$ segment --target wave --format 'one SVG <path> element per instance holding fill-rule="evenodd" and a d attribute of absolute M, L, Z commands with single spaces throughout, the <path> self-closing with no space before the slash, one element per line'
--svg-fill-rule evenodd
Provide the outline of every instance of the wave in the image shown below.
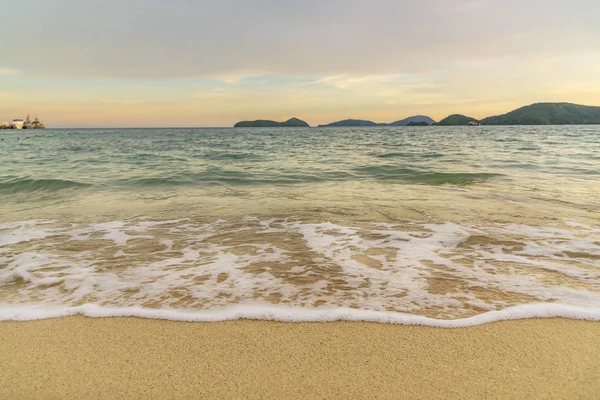
<path fill-rule="evenodd" d="M 345 172 L 322 172 L 318 171 L 296 172 L 276 172 L 271 173 L 267 172 L 253 172 L 231 171 L 218 168 L 210 168 L 209 170 L 199 173 L 183 173 L 160 177 L 138 177 L 116 182 L 118 186 L 149 187 L 172 186 L 215 186 L 219 185 L 230 186 L 286 185 L 290 185 L 306 183 L 315 183 L 333 181 L 345 181 L 357 178 L 353 175 Z"/>
<path fill-rule="evenodd" d="M 299 170 L 295 171 L 268 171 L 264 170 L 246 171 L 228 170 L 224 168 L 212 167 L 202 172 L 184 172 L 152 176 L 136 176 L 129 178 L 103 182 L 102 187 L 149 188 L 203 186 L 250 186 L 273 185 L 292 185 L 312 183 L 354 181 L 359 180 L 368 180 L 403 183 L 401 182 L 434 185 L 448 184 L 459 185 L 466 185 L 485 181 L 501 175 L 488 173 L 447 173 L 423 171 L 390 165 L 378 165 L 354 168 L 348 171 Z M 92 184 L 69 180 L 59 179 L 37 179 L 29 178 L 9 177 L 4 179 L 0 178 L 0 193 L 7 193 L 50 192 L 68 189 L 78 189 L 92 186 Z"/>
<path fill-rule="evenodd" d="M 46 191 L 54 191 L 87 187 L 91 185 L 85 183 L 67 180 L 57 179 L 43 179 L 21 178 L 6 178 L 0 181 L 0 192 L 8 192 L 12 193 Z"/>
<path fill-rule="evenodd" d="M 132 187 L 145 188 L 205 186 L 234 186 L 291 185 L 331 182 L 360 181 L 365 180 L 432 185 L 448 184 L 453 185 L 466 185 L 483 182 L 504 175 L 489 173 L 447 173 L 422 171 L 392 166 L 365 166 L 346 171 L 324 171 L 320 170 L 290 171 L 236 171 L 217 168 L 211 168 L 204 172 L 190 173 L 185 172 L 161 176 L 140 176 L 114 181 L 108 184 L 118 187 Z"/>
<path fill-rule="evenodd" d="M 536 151 L 541 150 L 540 147 L 536 146 L 524 146 L 519 148 L 518 147 L 518 151 Z"/>
<path fill-rule="evenodd" d="M 353 169 L 357 174 L 365 178 L 373 178 L 377 180 L 392 181 L 394 180 L 415 183 L 433 185 L 451 184 L 456 185 L 467 185 L 482 182 L 494 178 L 503 176 L 502 174 L 488 173 L 451 173 L 433 172 L 413 169 L 391 165 L 379 165 L 377 166 L 365 166 Z"/>
<path fill-rule="evenodd" d="M 263 161 L 265 158 L 256 154 L 244 152 L 235 153 L 229 152 L 207 152 L 196 157 L 201 158 L 209 160 L 224 161 L 229 161 L 227 160 L 236 161 Z"/>
<path fill-rule="evenodd" d="M 455 185 L 466 185 L 483 182 L 493 178 L 499 177 L 504 175 L 489 173 L 443 173 L 436 172 L 432 173 L 424 173 L 419 175 L 406 177 L 406 180 L 413 182 L 434 185 L 450 184 Z"/>
<path fill-rule="evenodd" d="M 359 176 L 365 178 L 374 178 L 377 180 L 400 180 L 413 175 L 417 175 L 421 173 L 419 170 L 412 169 L 404 167 L 400 167 L 395 165 L 371 165 L 367 166 L 363 166 L 352 169 Z"/>
<path fill-rule="evenodd" d="M 563 318 L 593 321 L 600 321 L 600 309 L 591 309 L 559 304 L 538 303 L 515 306 L 496 311 L 491 311 L 466 318 L 451 320 L 444 320 L 415 315 L 391 312 L 363 310 L 346 308 L 326 309 L 304 308 L 292 308 L 277 306 L 237 306 L 211 311 L 200 311 L 164 309 L 152 309 L 137 307 L 116 308 L 87 304 L 75 307 L 55 308 L 48 308 L 29 306 L 0 306 L 0 321 L 29 321 L 79 315 L 96 318 L 117 317 L 133 317 L 190 322 L 214 322 L 244 319 L 275 321 L 295 323 L 304 322 L 333 322 L 337 321 L 372 322 L 405 325 L 414 325 L 445 328 L 464 328 L 498 321 L 540 318 Z"/>
<path fill-rule="evenodd" d="M 164 312 L 194 310 L 204 316 L 242 305 L 278 308 L 282 306 L 305 310 L 360 309 L 368 315 L 379 312 L 452 320 L 524 304 L 560 304 L 600 311 L 600 245 L 597 241 L 599 229 L 568 220 L 564 229 L 515 225 L 476 226 L 432 223 L 338 225 L 330 222 L 304 223 L 296 219 L 264 219 L 248 217 L 229 221 L 208 219 L 152 220 L 147 218 L 72 224 L 33 220 L 0 224 L 0 266 L 0 288 L 7 289 L 2 301 L 9 307 L 58 307 L 62 310 L 88 303 L 119 309 L 142 309 L 151 304 Z"/>
<path fill-rule="evenodd" d="M 418 156 L 418 154 L 410 153 L 393 152 L 391 153 L 379 154 L 375 156 L 378 158 L 388 159 L 391 158 L 408 158 Z"/>
<path fill-rule="evenodd" d="M 193 184 L 189 181 L 176 176 L 171 176 L 169 177 L 161 177 L 143 178 L 141 177 L 123 180 L 117 182 L 118 186 L 135 187 L 149 187 L 172 186 L 184 186 Z"/>
<path fill-rule="evenodd" d="M 423 158 L 427 159 L 436 158 L 441 158 L 445 156 L 445 154 L 437 153 L 424 153 L 426 154 L 412 153 L 393 152 L 389 153 L 379 154 L 375 156 L 378 158 L 386 159 L 395 158 Z"/>

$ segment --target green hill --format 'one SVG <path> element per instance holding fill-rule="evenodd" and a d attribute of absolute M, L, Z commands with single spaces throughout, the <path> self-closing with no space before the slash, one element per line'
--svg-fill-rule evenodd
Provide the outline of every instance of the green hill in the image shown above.
<path fill-rule="evenodd" d="M 579 105 L 568 103 L 538 103 L 520 108 L 503 115 L 495 116 L 486 118 L 481 121 L 483 125 L 549 125 L 586 124 L 600 124 L 600 107 Z"/>
<path fill-rule="evenodd" d="M 376 126 L 380 125 L 376 123 L 371 121 L 365 120 L 350 119 L 346 119 L 346 120 L 339 121 L 324 125 L 319 125 L 319 127 L 364 127 Z"/>
<path fill-rule="evenodd" d="M 427 116 L 421 115 L 409 117 L 408 118 L 390 123 L 389 126 L 419 126 L 432 125 L 436 122 L 431 118 Z"/>
<path fill-rule="evenodd" d="M 369 120 L 349 119 L 339 121 L 324 125 L 319 125 L 319 127 L 365 127 L 388 126 L 409 126 L 412 122 L 412 126 L 418 125 L 419 126 L 427 125 L 431 125 L 435 123 L 435 121 L 429 117 L 420 115 L 393 122 L 389 124 L 387 123 L 377 123 Z"/>
<path fill-rule="evenodd" d="M 468 125 L 469 122 L 479 122 L 479 121 L 471 117 L 459 114 L 454 114 L 445 118 L 437 123 L 436 125 L 445 126 L 447 126 Z"/>
<path fill-rule="evenodd" d="M 430 124 L 426 122 L 428 121 L 424 121 L 416 122 L 412 121 L 405 125 L 406 126 L 410 126 L 408 127 L 415 126 L 430 126 Z"/>
<path fill-rule="evenodd" d="M 234 125 L 234 127 L 309 127 L 308 123 L 297 118 L 292 118 L 284 122 L 279 122 L 268 120 L 244 121 L 239 122 Z"/>

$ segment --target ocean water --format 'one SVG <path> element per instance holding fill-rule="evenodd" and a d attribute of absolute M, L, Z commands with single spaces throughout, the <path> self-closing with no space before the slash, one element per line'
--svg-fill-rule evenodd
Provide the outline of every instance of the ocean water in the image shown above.
<path fill-rule="evenodd" d="M 196 321 L 253 318 L 305 321 L 348 319 L 460 327 L 499 319 L 559 316 L 600 320 L 600 126 L 536 127 L 483 127 L 284 129 L 133 129 L 0 131 L 0 320 L 41 318 L 80 313 L 92 316 L 130 315 Z"/>

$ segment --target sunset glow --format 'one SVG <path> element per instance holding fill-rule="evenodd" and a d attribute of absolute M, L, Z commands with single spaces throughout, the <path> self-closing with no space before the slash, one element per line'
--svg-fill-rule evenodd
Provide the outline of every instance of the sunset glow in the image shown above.
<path fill-rule="evenodd" d="M 600 2 L 588 0 L 554 1 L 429 0 L 423 1 L 308 1 L 293 3 L 274 1 L 242 2 L 229 1 L 215 2 L 113 1 L 96 2 L 27 0 L 2 4 L 2 14 L 27 15 L 26 27 L 17 19 L 6 19 L 0 26 L 0 54 L 0 121 L 29 113 L 40 116 L 51 127 L 208 126 L 232 126 L 237 120 L 262 118 L 280 120 L 296 115 L 313 125 L 346 118 L 362 118 L 386 123 L 415 114 L 426 114 L 437 120 L 456 112 L 481 118 L 540 101 L 561 101 L 600 106 L 600 29 L 597 24 Z"/>

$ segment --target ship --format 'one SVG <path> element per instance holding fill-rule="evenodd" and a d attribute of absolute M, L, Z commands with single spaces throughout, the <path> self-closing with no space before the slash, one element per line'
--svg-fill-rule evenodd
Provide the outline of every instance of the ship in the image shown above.
<path fill-rule="evenodd" d="M 16 118 L 10 121 L 2 122 L 0 125 L 0 129 L 45 129 L 45 125 L 41 122 L 37 116 L 32 122 L 28 114 L 25 120 L 21 118 Z"/>
<path fill-rule="evenodd" d="M 39 120 L 37 116 L 36 117 L 32 124 L 32 129 L 45 129 L 45 125 L 40 121 Z"/>
<path fill-rule="evenodd" d="M 10 125 L 12 128 L 13 129 L 22 129 L 24 125 L 24 120 L 21 118 L 16 118 L 11 121 Z"/>
<path fill-rule="evenodd" d="M 32 122 L 29 114 L 28 114 L 23 124 L 23 129 L 31 129 Z"/>
<path fill-rule="evenodd" d="M 39 121 L 38 117 L 36 115 L 36 117 L 32 122 L 29 115 L 27 115 L 27 117 L 23 125 L 23 129 L 44 129 L 45 125 Z"/>

